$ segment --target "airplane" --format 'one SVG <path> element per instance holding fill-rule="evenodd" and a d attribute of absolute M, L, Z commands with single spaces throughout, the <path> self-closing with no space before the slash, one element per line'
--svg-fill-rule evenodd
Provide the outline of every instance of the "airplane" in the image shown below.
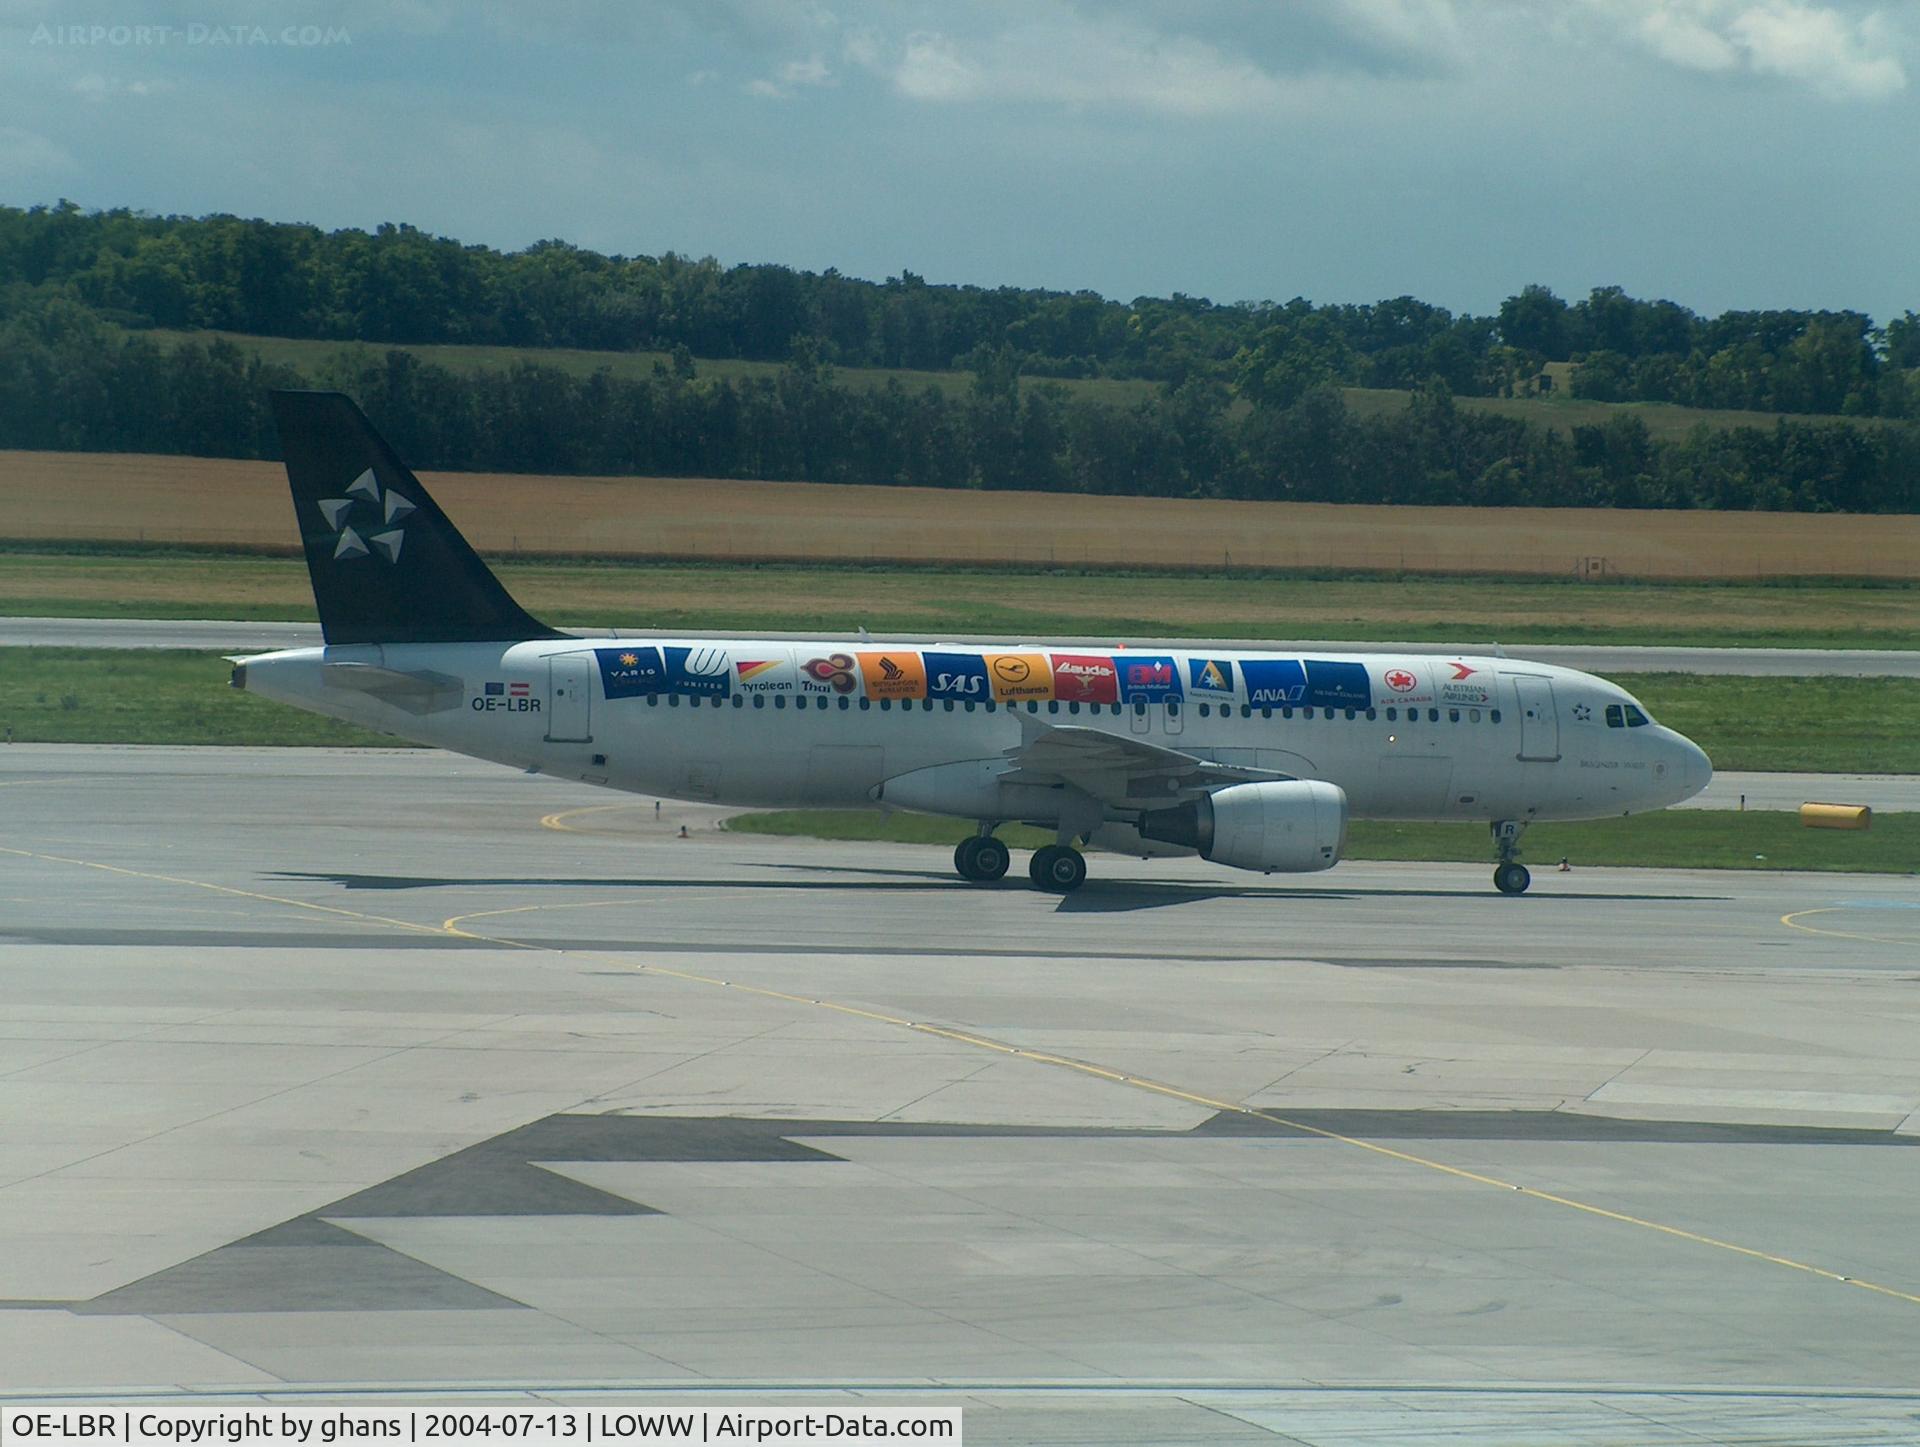
<path fill-rule="evenodd" d="M 513 599 L 353 401 L 341 393 L 281 391 L 270 395 L 325 644 L 234 659 L 234 687 L 395 736 L 532 772 L 645 794 L 742 807 L 881 808 L 963 818 L 977 827 L 953 855 L 961 879 L 987 885 L 1006 876 L 1012 856 L 995 830 L 1015 820 L 1053 831 L 1054 841 L 1031 854 L 1029 874 L 1036 888 L 1065 896 L 1086 881 L 1085 845 L 1136 857 L 1189 856 L 1261 873 L 1323 871 L 1340 860 L 1350 819 L 1480 821 L 1490 828 L 1498 892 L 1519 896 L 1531 883 L 1518 846 L 1529 823 L 1628 815 L 1676 804 L 1705 789 L 1713 771 L 1705 753 L 1612 682 L 1576 670 L 1504 657 L 1110 647 L 1022 640 L 997 644 L 857 638 L 834 642 L 745 637 L 570 634 L 538 622 Z"/>

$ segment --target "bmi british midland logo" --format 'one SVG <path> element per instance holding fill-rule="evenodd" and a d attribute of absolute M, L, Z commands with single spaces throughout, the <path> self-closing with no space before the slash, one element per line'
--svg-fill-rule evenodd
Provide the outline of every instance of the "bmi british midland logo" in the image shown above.
<path fill-rule="evenodd" d="M 345 496 L 318 500 L 317 505 L 329 528 L 337 530 L 333 555 L 334 561 L 349 561 L 378 554 L 390 564 L 397 563 L 404 539 L 404 520 L 417 508 L 391 488 L 382 490 L 371 468 L 364 470 L 345 490 Z"/>

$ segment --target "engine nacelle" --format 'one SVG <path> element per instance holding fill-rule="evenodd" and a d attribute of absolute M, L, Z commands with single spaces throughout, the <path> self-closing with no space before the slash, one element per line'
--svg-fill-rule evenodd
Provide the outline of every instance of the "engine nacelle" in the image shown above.
<path fill-rule="evenodd" d="M 1343 790 L 1323 781 L 1299 781 L 1236 784 L 1178 808 L 1148 812 L 1138 827 L 1142 837 L 1186 846 L 1210 861 L 1261 872 L 1309 872 L 1327 869 L 1337 862 L 1344 847 L 1349 805 Z"/>

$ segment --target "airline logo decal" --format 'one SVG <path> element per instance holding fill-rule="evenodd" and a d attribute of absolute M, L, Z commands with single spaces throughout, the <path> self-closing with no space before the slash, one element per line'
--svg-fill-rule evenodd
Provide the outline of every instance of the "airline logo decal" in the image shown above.
<path fill-rule="evenodd" d="M 1051 654 L 1052 675 L 1054 696 L 1063 701 L 1103 704 L 1118 702 L 1118 675 L 1114 660 L 1104 655 Z"/>
<path fill-rule="evenodd" d="M 858 656 L 867 696 L 874 699 L 921 699 L 927 696 L 926 671 L 919 654 L 911 652 L 862 652 Z"/>
<path fill-rule="evenodd" d="M 365 469 L 344 490 L 344 497 L 319 499 L 316 504 L 329 529 L 336 530 L 333 560 L 344 562 L 379 555 L 389 564 L 397 564 L 404 540 L 404 520 L 416 510 L 415 505 L 390 488 L 383 492 L 371 468 Z"/>
<path fill-rule="evenodd" d="M 810 659 L 802 665 L 800 685 L 802 693 L 851 695 L 857 687 L 854 658 L 844 653 L 835 653 Z"/>
<path fill-rule="evenodd" d="M 983 656 L 994 699 L 1001 702 L 1049 699 L 1053 697 L 1053 680 L 1046 656 L 1039 654 L 988 654 Z"/>
<path fill-rule="evenodd" d="M 733 660 L 734 682 L 739 692 L 746 694 L 792 693 L 796 688 L 789 657 L 755 657 Z"/>
<path fill-rule="evenodd" d="M 1306 691 L 1306 672 L 1298 660 L 1262 659 L 1256 660 L 1242 659 L 1239 664 L 1250 704 L 1260 707 L 1281 707 L 1302 704 Z"/>
<path fill-rule="evenodd" d="M 659 648 L 650 646 L 631 648 L 602 648 L 594 650 L 600 669 L 604 697 L 609 700 L 655 693 L 664 690 L 666 677 Z"/>
<path fill-rule="evenodd" d="M 1120 677 L 1122 699 L 1128 702 L 1179 699 L 1182 695 L 1180 676 L 1174 659 L 1170 656 L 1128 654 L 1115 660 Z"/>
<path fill-rule="evenodd" d="M 985 660 L 978 654 L 928 652 L 921 654 L 929 698 L 986 701 L 989 695 Z"/>
<path fill-rule="evenodd" d="M 1395 668 L 1385 671 L 1384 680 L 1388 687 L 1395 692 L 1404 694 L 1413 691 L 1418 685 L 1418 678 L 1411 672 L 1402 668 Z"/>
<path fill-rule="evenodd" d="M 1445 664 L 1451 675 L 1440 682 L 1440 696 L 1442 701 L 1451 704 L 1484 705 L 1493 703 L 1492 684 L 1485 671 L 1454 660 Z"/>
<path fill-rule="evenodd" d="M 1198 694 L 1231 695 L 1234 691 L 1232 661 L 1190 657 L 1187 661 L 1188 680 L 1191 692 Z"/>
<path fill-rule="evenodd" d="M 666 685 L 668 692 L 699 696 L 726 697 L 730 694 L 731 665 L 725 649 L 711 647 L 679 647 L 669 646 L 664 649 Z"/>
<path fill-rule="evenodd" d="M 1307 688 L 1305 703 L 1309 706 L 1364 709 L 1372 706 L 1372 690 L 1365 664 L 1310 659 L 1305 661 Z"/>

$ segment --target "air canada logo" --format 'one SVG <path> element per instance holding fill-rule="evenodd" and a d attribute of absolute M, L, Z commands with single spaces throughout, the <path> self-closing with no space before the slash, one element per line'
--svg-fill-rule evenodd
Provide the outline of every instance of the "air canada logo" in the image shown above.
<path fill-rule="evenodd" d="M 336 530 L 333 560 L 346 562 L 377 554 L 390 564 L 397 563 L 404 540 L 404 520 L 416 510 L 415 505 L 390 488 L 382 490 L 371 468 L 365 470 L 345 489 L 343 497 L 319 499 L 317 505 L 329 528 Z"/>
<path fill-rule="evenodd" d="M 1415 675 L 1406 670 L 1397 668 L 1386 671 L 1384 679 L 1390 689 L 1399 693 L 1405 693 L 1415 689 L 1418 681 Z"/>

